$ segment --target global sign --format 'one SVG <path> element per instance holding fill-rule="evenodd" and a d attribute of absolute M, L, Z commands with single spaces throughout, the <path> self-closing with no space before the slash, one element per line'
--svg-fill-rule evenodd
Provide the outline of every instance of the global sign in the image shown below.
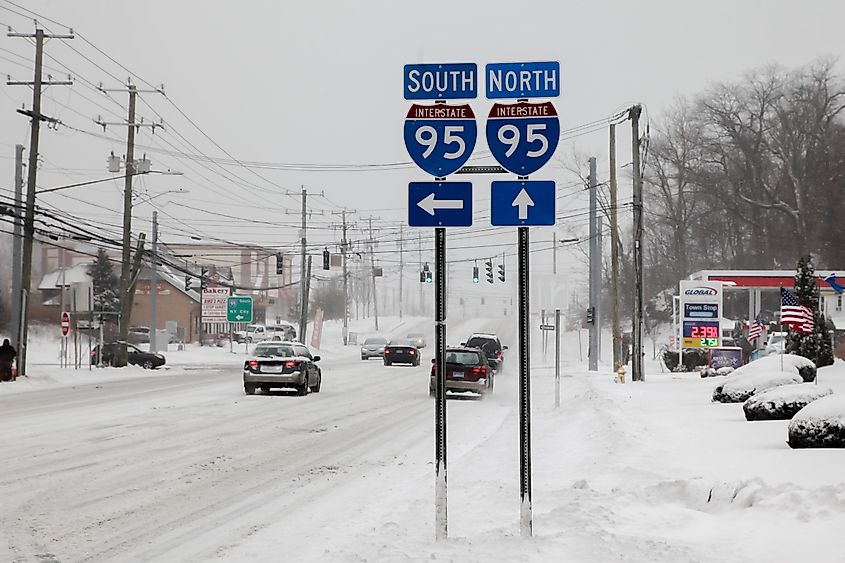
<path fill-rule="evenodd" d="M 494 104 L 489 113 L 486 128 L 486 134 L 488 145 L 493 156 L 505 169 L 520 176 L 527 176 L 538 170 L 548 162 L 556 150 L 560 134 L 559 117 L 552 102 L 537 103 L 521 102 L 516 104 Z"/>
<path fill-rule="evenodd" d="M 692 295 L 713 296 L 717 295 L 718 291 L 714 288 L 710 287 L 698 287 L 694 288 L 691 288 L 684 291 L 684 295 Z"/>
<path fill-rule="evenodd" d="M 424 105 L 414 104 L 407 114 L 404 129 L 404 138 L 407 151 L 413 160 L 422 170 L 435 177 L 444 177 L 458 170 L 467 162 L 475 146 L 477 135 L 477 127 L 474 114 L 469 104 L 459 105 Z"/>

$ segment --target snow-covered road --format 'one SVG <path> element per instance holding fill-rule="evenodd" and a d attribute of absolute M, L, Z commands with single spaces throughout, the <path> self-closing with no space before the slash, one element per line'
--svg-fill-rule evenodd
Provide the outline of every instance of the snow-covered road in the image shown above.
<path fill-rule="evenodd" d="M 240 356 L 220 351 L 216 357 L 231 360 L 230 367 L 176 366 L 172 373 L 121 379 L 105 373 L 100 382 L 73 386 L 60 382 L 0 396 L 0 562 L 117 561 L 328 561 L 587 561 L 681 562 L 842 561 L 845 493 L 844 450 L 790 450 L 786 444 L 786 421 L 745 422 L 740 404 L 714 404 L 709 400 L 715 382 L 689 374 L 662 374 L 651 364 L 646 384 L 617 385 L 608 374 L 586 374 L 577 354 L 577 337 L 564 344 L 563 400 L 560 409 L 553 409 L 553 372 L 535 347 L 532 374 L 532 406 L 535 538 L 519 537 L 517 362 L 513 345 L 493 395 L 480 401 L 454 397 L 448 401 L 449 489 L 449 541 L 434 542 L 433 406 L 427 390 L 432 348 L 425 348 L 421 367 L 385 367 L 378 361 L 361 362 L 355 346 L 322 349 L 323 391 L 302 398 L 283 392 L 245 396 L 241 387 Z M 506 344 L 515 343 L 508 320 L 452 320 L 449 342 L 455 342 L 477 330 L 497 330 Z M 819 371 L 821 383 L 845 393 L 845 361 Z M 431 326 L 414 321 L 392 327 L 394 336 Z"/>

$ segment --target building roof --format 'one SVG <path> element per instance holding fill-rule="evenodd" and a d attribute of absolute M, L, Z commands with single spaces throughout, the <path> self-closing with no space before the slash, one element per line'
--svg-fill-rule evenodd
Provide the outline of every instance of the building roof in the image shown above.
<path fill-rule="evenodd" d="M 49 290 L 60 289 L 63 285 L 66 287 L 75 284 L 93 282 L 88 272 L 91 264 L 80 264 L 75 266 L 53 271 L 43 276 L 38 286 L 38 290 Z"/>

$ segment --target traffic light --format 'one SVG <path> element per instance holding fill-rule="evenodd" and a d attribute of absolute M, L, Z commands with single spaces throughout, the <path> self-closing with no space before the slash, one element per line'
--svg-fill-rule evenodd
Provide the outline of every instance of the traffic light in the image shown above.
<path fill-rule="evenodd" d="M 587 313 L 586 320 L 587 324 L 594 324 L 595 320 L 594 319 L 594 311 L 595 311 L 594 307 L 588 307 L 586 313 Z"/>
<path fill-rule="evenodd" d="M 283 253 L 276 253 L 276 275 L 282 275 L 284 271 L 284 257 Z"/>
<path fill-rule="evenodd" d="M 330 268 L 330 253 L 328 249 L 324 249 L 323 254 L 323 270 L 329 270 Z"/>
<path fill-rule="evenodd" d="M 427 263 L 423 267 L 423 269 L 420 273 L 420 283 L 432 283 L 432 275 Z"/>
<path fill-rule="evenodd" d="M 433 283 L 433 276 L 431 271 L 429 270 L 430 271 L 426 271 L 426 283 L 430 284 Z"/>
<path fill-rule="evenodd" d="M 488 283 L 493 284 L 494 280 L 493 267 L 492 260 L 485 261 L 486 277 Z"/>
<path fill-rule="evenodd" d="M 185 291 L 188 292 L 192 290 L 192 278 L 190 275 L 186 275 L 185 278 Z"/>
<path fill-rule="evenodd" d="M 202 291 L 204 291 L 206 287 L 208 274 L 208 270 L 207 268 L 203 268 L 201 269 L 201 273 L 200 286 Z"/>
<path fill-rule="evenodd" d="M 421 270 L 420 273 L 420 283 L 425 283 L 426 281 L 426 272 L 423 270 Z"/>
<path fill-rule="evenodd" d="M 505 265 L 506 264 L 502 263 L 498 265 L 498 276 L 500 281 L 503 282 L 505 281 Z"/>
<path fill-rule="evenodd" d="M 472 277 L 472 282 L 476 284 L 479 283 L 479 270 L 478 266 L 474 266 L 473 268 Z"/>

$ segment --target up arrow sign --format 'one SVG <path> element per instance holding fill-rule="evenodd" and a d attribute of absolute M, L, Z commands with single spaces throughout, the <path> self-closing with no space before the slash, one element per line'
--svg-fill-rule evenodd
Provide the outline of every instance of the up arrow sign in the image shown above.
<path fill-rule="evenodd" d="M 464 201 L 460 199 L 456 200 L 443 199 L 437 200 L 434 193 L 432 193 L 417 203 L 417 205 L 433 217 L 438 209 L 463 209 Z"/>
<path fill-rule="evenodd" d="M 528 206 L 533 207 L 535 204 L 527 192 L 523 187 L 513 201 L 512 206 L 518 207 L 518 220 L 528 220 Z"/>

